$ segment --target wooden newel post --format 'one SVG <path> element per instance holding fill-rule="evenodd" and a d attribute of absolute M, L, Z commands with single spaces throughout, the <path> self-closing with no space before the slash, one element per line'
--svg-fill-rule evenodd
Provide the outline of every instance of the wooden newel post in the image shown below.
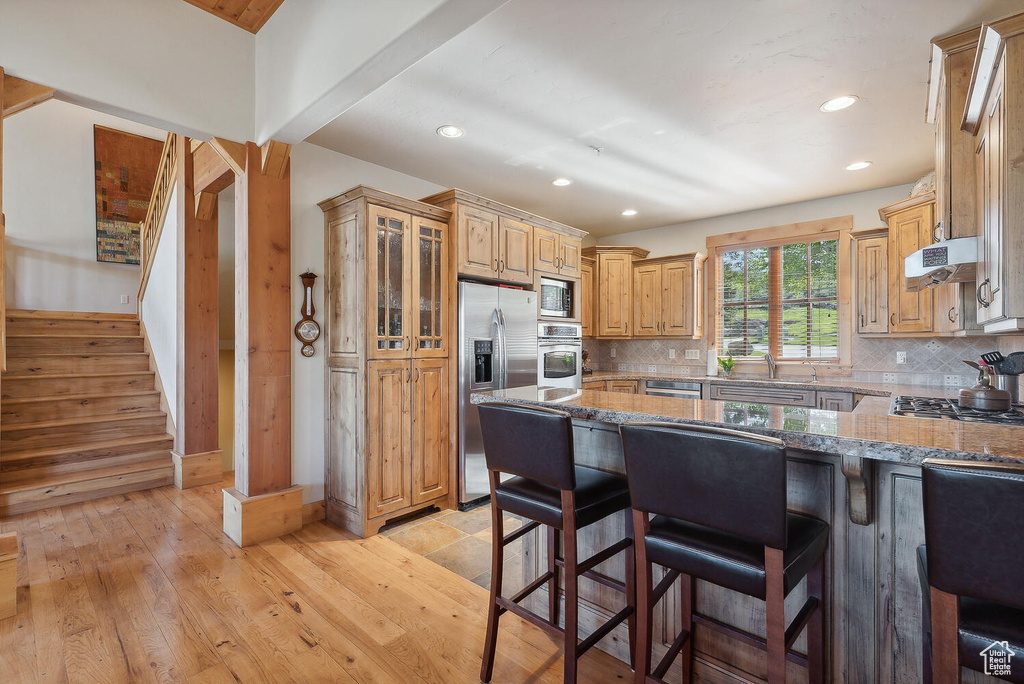
<path fill-rule="evenodd" d="M 236 179 L 236 341 L 235 346 L 236 420 L 235 487 L 224 490 L 224 532 L 241 547 L 301 529 L 302 519 L 301 487 L 291 487 L 291 350 L 290 177 L 289 146 L 270 141 L 261 148 L 250 142 L 245 147 L 245 169 Z"/>

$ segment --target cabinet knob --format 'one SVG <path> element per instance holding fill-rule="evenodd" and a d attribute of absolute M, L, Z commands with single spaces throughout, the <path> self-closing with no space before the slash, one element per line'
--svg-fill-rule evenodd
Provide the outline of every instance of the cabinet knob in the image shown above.
<path fill-rule="evenodd" d="M 499 272 L 504 272 L 505 268 L 504 260 L 500 260 L 499 264 L 500 264 L 499 268 Z"/>
<path fill-rule="evenodd" d="M 890 327 L 895 328 L 896 326 L 895 317 L 895 313 L 891 313 L 893 314 L 890 314 Z"/>
<path fill-rule="evenodd" d="M 957 319 L 957 315 L 955 311 L 955 306 L 951 307 L 948 313 L 948 317 L 950 322 L 955 323 L 956 319 Z"/>
<path fill-rule="evenodd" d="M 494 259 L 494 263 L 493 270 L 498 273 L 499 267 L 499 262 L 497 258 Z"/>

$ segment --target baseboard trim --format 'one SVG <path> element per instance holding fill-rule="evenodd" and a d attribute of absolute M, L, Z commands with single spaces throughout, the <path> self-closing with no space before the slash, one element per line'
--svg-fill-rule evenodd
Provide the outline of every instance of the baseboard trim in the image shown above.
<path fill-rule="evenodd" d="M 303 526 L 322 520 L 326 519 L 326 508 L 325 501 L 323 500 L 302 505 L 302 522 Z"/>
<path fill-rule="evenodd" d="M 12 617 L 17 614 L 17 569 L 18 549 L 17 534 L 13 532 L 6 534 L 0 535 L 0 619 Z"/>

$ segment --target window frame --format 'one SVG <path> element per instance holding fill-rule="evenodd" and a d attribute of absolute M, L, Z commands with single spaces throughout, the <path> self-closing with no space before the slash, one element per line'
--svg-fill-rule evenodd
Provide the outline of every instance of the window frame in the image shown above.
<path fill-rule="evenodd" d="M 843 370 L 846 375 L 851 365 L 852 329 L 851 306 L 852 280 L 851 261 L 852 257 L 850 233 L 853 227 L 853 215 L 818 220 L 716 235 L 707 237 L 708 254 L 714 259 L 711 267 L 707 269 L 707 297 L 709 302 L 707 327 L 708 337 L 712 345 L 718 345 L 718 328 L 724 305 L 720 300 L 719 284 L 722 279 L 722 254 L 731 251 L 779 247 L 790 244 L 835 239 L 837 256 L 837 335 L 838 355 L 837 359 L 783 358 L 773 351 L 781 371 L 785 375 L 787 367 L 798 367 L 808 361 L 823 369 Z M 762 357 L 735 357 L 737 367 L 750 372 L 765 365 Z M 781 311 L 782 303 L 781 283 L 772 282 L 768 301 L 769 309 Z M 779 259 L 778 269 L 781 274 L 781 249 L 770 253 L 770 259 Z M 794 369 L 793 375 L 801 373 Z"/>

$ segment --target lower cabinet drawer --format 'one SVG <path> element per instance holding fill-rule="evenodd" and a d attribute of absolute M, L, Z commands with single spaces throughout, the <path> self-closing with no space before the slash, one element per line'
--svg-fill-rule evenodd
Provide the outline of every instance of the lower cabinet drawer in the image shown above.
<path fill-rule="evenodd" d="M 794 406 L 815 406 L 816 392 L 812 390 L 769 388 L 757 386 L 719 385 L 712 384 L 710 387 L 709 398 L 713 400 L 768 404 L 774 404 Z"/>

